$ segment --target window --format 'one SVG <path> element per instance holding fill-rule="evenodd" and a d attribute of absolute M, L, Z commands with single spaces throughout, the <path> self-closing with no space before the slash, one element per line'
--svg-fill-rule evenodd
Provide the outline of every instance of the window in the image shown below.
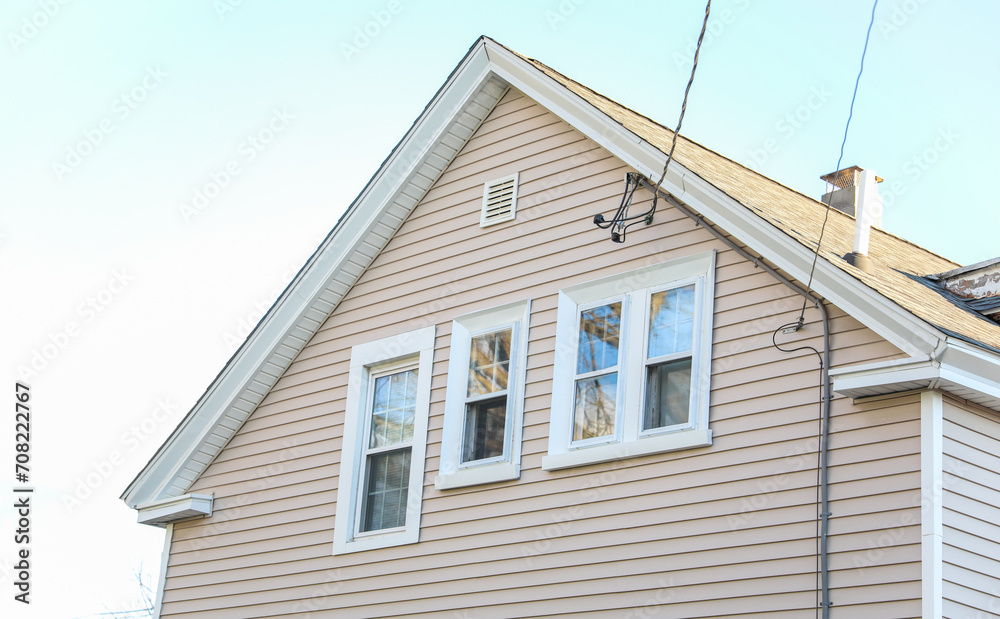
<path fill-rule="evenodd" d="M 462 463 L 491 460 L 503 456 L 505 448 L 504 440 L 506 429 L 510 360 L 513 325 L 501 329 L 472 337 L 469 363 L 463 438 Z"/>
<path fill-rule="evenodd" d="M 574 422 L 573 441 L 578 442 L 600 440 L 614 435 L 617 422 L 617 402 L 621 399 L 619 391 L 619 356 L 623 302 L 619 300 L 580 311 L 576 367 L 574 402 Z"/>
<path fill-rule="evenodd" d="M 371 407 L 370 414 L 366 413 L 369 428 L 367 445 L 364 450 L 365 471 L 361 505 L 360 532 L 368 532 L 405 526 L 405 509 L 407 501 L 409 472 L 412 452 L 413 430 L 416 405 L 417 368 L 410 368 L 378 376 L 372 376 L 368 401 Z"/>
<path fill-rule="evenodd" d="M 519 475 L 523 395 L 529 302 L 523 301 L 467 315 L 453 321 L 440 472 L 434 483 L 438 489 L 445 489 L 517 479 Z"/>
<path fill-rule="evenodd" d="M 352 347 L 341 459 L 341 469 L 334 532 L 334 553 L 338 554 L 409 543 L 418 541 L 435 328 L 422 329 Z"/>
<path fill-rule="evenodd" d="M 559 296 L 549 449 L 542 468 L 555 469 L 712 444 L 708 422 L 708 407 L 715 252 L 707 252 L 563 289 Z"/>

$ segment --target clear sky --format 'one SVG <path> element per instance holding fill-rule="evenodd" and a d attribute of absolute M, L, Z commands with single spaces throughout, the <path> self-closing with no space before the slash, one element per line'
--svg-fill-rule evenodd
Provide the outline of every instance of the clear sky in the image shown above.
<path fill-rule="evenodd" d="M 0 9 L 0 270 L 3 388 L 11 411 L 0 435 L 0 457 L 7 462 L 0 521 L 0 615 L 7 617 L 87 617 L 139 607 L 136 570 L 153 580 L 158 572 L 163 530 L 139 525 L 118 496 L 207 387 L 261 315 L 334 224 L 479 35 L 486 34 L 669 126 L 675 125 L 705 4 L 700 1 L 607 2 L 575 0 L 489 2 L 188 0 L 166 2 L 6 0 Z M 997 121 L 1000 4 L 984 1 L 884 0 L 879 3 L 844 159 L 884 176 L 885 229 L 965 265 L 1000 255 L 997 212 L 987 182 L 995 173 L 1000 132 Z M 682 133 L 809 196 L 823 193 L 820 175 L 834 171 L 872 3 L 858 0 L 828 2 L 716 0 Z M 10 568 L 14 557 L 14 383 L 19 379 L 31 387 L 31 601 L 28 608 L 14 602 Z"/>

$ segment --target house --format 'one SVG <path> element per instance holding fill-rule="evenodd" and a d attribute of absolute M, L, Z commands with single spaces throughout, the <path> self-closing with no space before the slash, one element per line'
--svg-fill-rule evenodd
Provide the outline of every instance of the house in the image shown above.
<path fill-rule="evenodd" d="M 161 617 L 597 617 L 814 617 L 818 612 L 835 617 L 984 617 L 1000 615 L 1000 328 L 995 320 L 997 263 L 959 266 L 872 225 L 876 175 L 853 167 L 828 176 L 833 202 L 857 217 L 833 209 L 818 247 L 827 207 L 680 136 L 651 221 L 615 244 L 592 221 L 619 205 L 627 177 L 634 183 L 633 213 L 648 209 L 672 138 L 670 130 L 485 37 L 477 41 L 350 208 L 164 445 L 122 495 L 143 523 L 167 528 L 158 609 Z"/>

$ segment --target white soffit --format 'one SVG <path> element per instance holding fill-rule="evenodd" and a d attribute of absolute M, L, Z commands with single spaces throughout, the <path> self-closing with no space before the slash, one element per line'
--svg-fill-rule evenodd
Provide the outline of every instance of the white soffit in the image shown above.
<path fill-rule="evenodd" d="M 959 340 L 949 340 L 936 359 L 932 357 L 902 359 L 831 370 L 834 392 L 856 399 L 916 390 L 937 389 L 978 405 L 1000 412 L 1000 355 L 979 349 Z"/>
<path fill-rule="evenodd" d="M 177 497 L 173 497 L 138 506 L 138 523 L 164 527 L 169 523 L 194 517 L 211 516 L 213 508 L 213 496 L 202 494 L 188 494 Z"/>

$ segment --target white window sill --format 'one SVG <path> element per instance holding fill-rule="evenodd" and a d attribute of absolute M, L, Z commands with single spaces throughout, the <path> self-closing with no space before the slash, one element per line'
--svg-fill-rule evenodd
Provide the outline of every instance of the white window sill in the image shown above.
<path fill-rule="evenodd" d="M 444 490 L 514 480 L 519 479 L 519 466 L 509 462 L 496 463 L 459 469 L 451 473 L 438 475 L 435 479 L 435 487 L 439 490 Z"/>
<path fill-rule="evenodd" d="M 356 537 L 352 540 L 344 542 L 335 541 L 333 554 L 337 555 L 409 544 L 419 542 L 419 531 L 416 526 L 411 530 L 402 527 L 398 527 L 382 533 L 375 532 Z"/>
<path fill-rule="evenodd" d="M 705 428 L 688 430 L 655 436 L 642 437 L 635 441 L 598 445 L 557 453 L 552 453 L 542 458 L 542 470 L 556 470 L 618 460 L 659 453 L 710 446 L 712 442 L 711 430 Z"/>

